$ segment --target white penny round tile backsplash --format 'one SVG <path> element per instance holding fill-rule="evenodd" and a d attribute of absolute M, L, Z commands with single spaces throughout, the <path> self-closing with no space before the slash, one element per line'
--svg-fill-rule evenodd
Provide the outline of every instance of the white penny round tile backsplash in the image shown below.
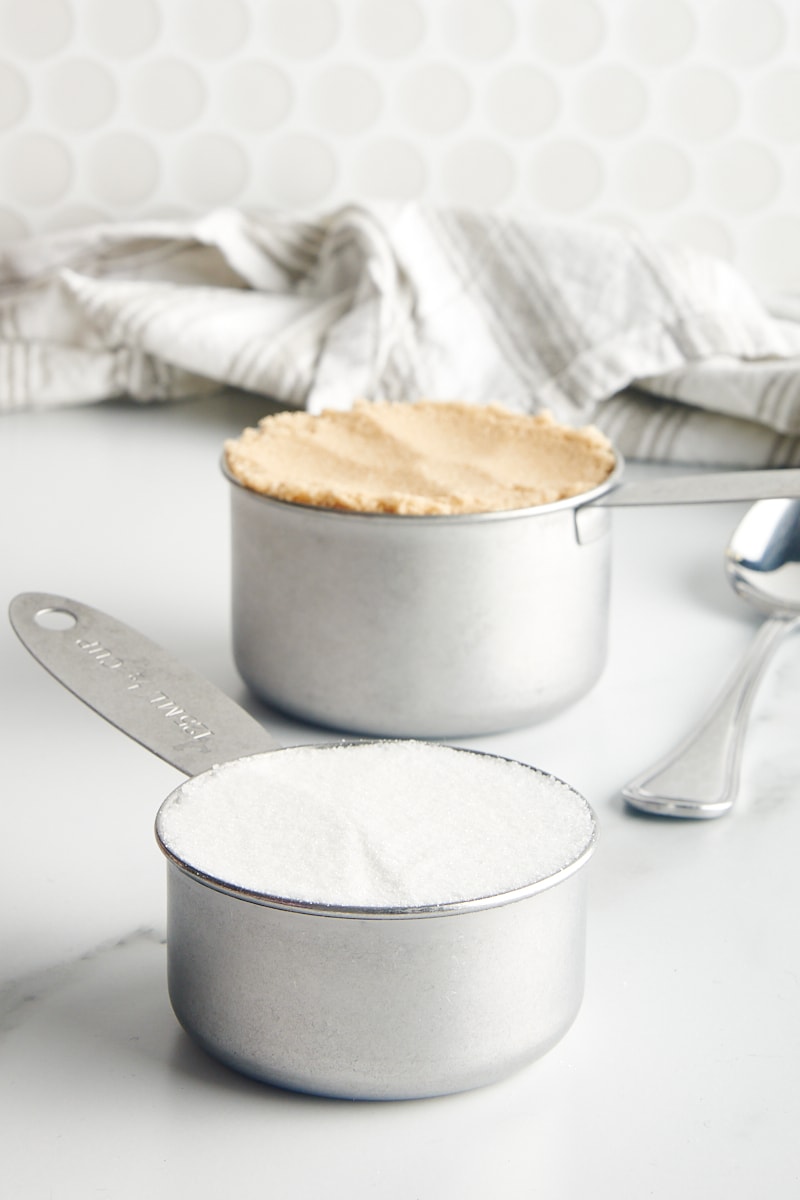
<path fill-rule="evenodd" d="M 682 240 L 730 260 L 762 290 L 800 289 L 800 5 L 794 0 L 0 0 L 0 241 L 100 220 L 195 214 L 222 205 L 312 212 L 354 200 L 416 200 L 619 225 Z"/>

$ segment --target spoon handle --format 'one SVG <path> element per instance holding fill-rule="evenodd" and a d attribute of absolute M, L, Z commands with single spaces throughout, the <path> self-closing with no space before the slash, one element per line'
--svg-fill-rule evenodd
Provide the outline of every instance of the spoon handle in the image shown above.
<path fill-rule="evenodd" d="M 622 790 L 623 797 L 634 807 L 647 812 L 676 817 L 710 818 L 722 815 L 732 806 L 737 788 L 745 727 L 758 685 L 772 656 L 785 637 L 800 625 L 800 617 L 774 616 L 762 624 L 747 654 L 698 729 L 650 768 L 635 777 Z"/>

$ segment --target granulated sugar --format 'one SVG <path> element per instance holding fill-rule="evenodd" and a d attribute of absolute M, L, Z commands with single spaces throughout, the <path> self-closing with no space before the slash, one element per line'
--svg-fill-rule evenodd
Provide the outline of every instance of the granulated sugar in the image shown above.
<path fill-rule="evenodd" d="M 429 743 L 389 741 L 286 749 L 228 763 L 186 783 L 163 804 L 158 820 L 158 833 L 167 850 L 192 868 L 238 888 L 287 900 L 345 907 L 420 907 L 491 896 L 541 881 L 573 863 L 593 843 L 595 825 L 589 805 L 567 785 L 526 765 L 488 755 Z"/>

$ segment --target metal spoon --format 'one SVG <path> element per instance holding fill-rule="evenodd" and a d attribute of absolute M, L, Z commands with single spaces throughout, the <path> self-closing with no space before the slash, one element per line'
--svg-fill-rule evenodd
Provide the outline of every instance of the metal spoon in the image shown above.
<path fill-rule="evenodd" d="M 733 533 L 725 555 L 725 570 L 736 593 L 769 617 L 761 626 L 751 648 L 698 730 L 689 735 L 670 753 L 625 785 L 622 793 L 628 803 L 643 811 L 676 817 L 707 818 L 720 816 L 731 808 L 737 789 L 744 732 L 752 702 L 768 662 L 785 637 L 800 626 L 800 500 L 770 499 L 754 503 Z"/>

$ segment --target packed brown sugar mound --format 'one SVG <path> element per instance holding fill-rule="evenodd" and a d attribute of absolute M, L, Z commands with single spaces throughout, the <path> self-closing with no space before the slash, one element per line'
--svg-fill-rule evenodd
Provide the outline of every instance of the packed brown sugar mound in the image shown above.
<path fill-rule="evenodd" d="M 349 411 L 326 411 L 316 416 L 303 412 L 284 412 L 266 417 L 225 445 L 226 463 L 233 477 L 251 490 L 282 500 L 334 509 L 416 515 L 469 513 L 512 509 L 544 504 L 578 495 L 600 485 L 614 469 L 615 457 L 610 441 L 594 427 L 572 428 L 559 424 L 546 412 L 532 416 L 514 413 L 498 405 L 483 406 L 422 400 L 414 403 L 358 401 Z"/>

